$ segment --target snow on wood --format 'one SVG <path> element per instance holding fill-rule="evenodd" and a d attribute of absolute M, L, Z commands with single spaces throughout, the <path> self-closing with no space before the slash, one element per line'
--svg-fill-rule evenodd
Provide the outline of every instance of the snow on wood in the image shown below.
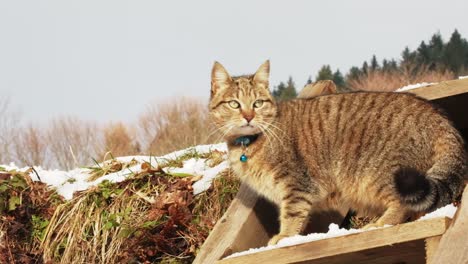
<path fill-rule="evenodd" d="M 375 228 L 370 229 L 366 230 L 360 229 L 347 229 L 341 228 L 336 224 L 330 224 L 328 233 L 314 233 L 306 235 L 298 235 L 286 238 L 279 241 L 277 245 L 250 249 L 242 252 L 238 252 L 226 257 L 226 259 L 261 252 L 279 248 L 291 246 L 299 244 L 308 243 L 314 241 L 347 235 L 369 231 L 381 228 Z M 452 203 L 446 206 L 438 209 L 433 212 L 427 214 L 419 219 L 417 220 L 419 221 L 438 218 L 453 218 L 454 215 L 457 209 Z M 383 228 L 390 227 L 390 224 L 389 226 L 381 227 Z"/>
<path fill-rule="evenodd" d="M 424 87 L 436 84 L 437 83 L 431 83 L 423 82 L 421 83 L 411 84 L 400 88 L 394 91 L 397 92 L 402 92 L 418 88 L 423 87 Z"/>
<path fill-rule="evenodd" d="M 404 260 L 408 263 L 415 263 L 414 258 L 421 260 L 421 249 L 422 251 L 422 259 L 424 262 L 424 239 L 442 235 L 446 230 L 450 222 L 449 218 L 435 218 L 418 222 L 414 222 L 347 235 L 313 241 L 309 242 L 246 255 L 228 258 L 219 261 L 220 264 L 263 263 L 269 263 L 273 260 L 277 263 L 301 263 L 306 261 L 308 263 L 399 263 Z"/>

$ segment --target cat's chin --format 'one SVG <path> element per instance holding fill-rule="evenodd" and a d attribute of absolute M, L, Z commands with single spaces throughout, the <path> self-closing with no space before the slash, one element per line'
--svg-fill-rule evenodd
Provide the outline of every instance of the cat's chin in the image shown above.
<path fill-rule="evenodd" d="M 233 136 L 243 136 L 257 134 L 261 133 L 261 131 L 259 127 L 249 125 L 245 125 L 245 126 L 238 127 L 233 129 L 232 130 L 230 134 Z"/>

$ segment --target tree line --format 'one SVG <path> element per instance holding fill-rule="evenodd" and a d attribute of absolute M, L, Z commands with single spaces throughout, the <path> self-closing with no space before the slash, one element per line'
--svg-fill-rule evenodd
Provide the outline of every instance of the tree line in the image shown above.
<path fill-rule="evenodd" d="M 448 41 L 444 41 L 440 33 L 436 33 L 427 41 L 423 40 L 415 50 L 405 47 L 401 53 L 401 58 L 397 60 L 393 58 L 379 61 L 375 54 L 371 57 L 370 61 L 365 61 L 359 66 L 353 66 L 344 75 L 339 69 L 333 70 L 330 65 L 323 65 L 313 79 L 310 75 L 305 85 L 322 80 L 333 80 L 340 92 L 348 92 L 356 89 L 356 83 L 363 83 L 363 79 L 368 78 L 370 74 L 376 74 L 397 76 L 398 74 L 405 75 L 409 75 L 407 80 L 427 72 L 438 73 L 450 73 L 443 76 L 459 76 L 468 74 L 468 41 L 455 29 Z M 280 100 L 290 99 L 296 97 L 297 93 L 297 87 L 291 75 L 286 82 L 281 82 L 277 85 L 273 87 L 273 96 Z"/>

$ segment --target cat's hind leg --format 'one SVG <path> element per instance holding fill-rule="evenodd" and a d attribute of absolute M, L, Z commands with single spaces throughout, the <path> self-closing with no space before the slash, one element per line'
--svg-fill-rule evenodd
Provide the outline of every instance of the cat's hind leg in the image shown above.
<path fill-rule="evenodd" d="M 398 202 L 394 202 L 388 205 L 388 207 L 384 213 L 376 222 L 368 224 L 362 228 L 364 229 L 368 229 L 374 227 L 381 227 L 385 225 L 394 225 L 402 223 L 406 220 L 409 214 L 409 213 L 405 207 Z"/>

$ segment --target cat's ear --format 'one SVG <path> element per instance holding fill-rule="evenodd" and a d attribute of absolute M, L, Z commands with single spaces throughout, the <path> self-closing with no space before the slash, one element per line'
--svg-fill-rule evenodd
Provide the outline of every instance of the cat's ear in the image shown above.
<path fill-rule="evenodd" d="M 212 97 L 215 94 L 220 90 L 228 86 L 232 81 L 232 79 L 227 71 L 219 62 L 215 61 L 212 69 L 211 78 L 211 93 Z"/>
<path fill-rule="evenodd" d="M 266 85 L 267 88 L 269 83 L 270 64 L 269 60 L 267 60 L 260 66 L 254 75 L 253 80 L 257 83 L 262 83 Z"/>

